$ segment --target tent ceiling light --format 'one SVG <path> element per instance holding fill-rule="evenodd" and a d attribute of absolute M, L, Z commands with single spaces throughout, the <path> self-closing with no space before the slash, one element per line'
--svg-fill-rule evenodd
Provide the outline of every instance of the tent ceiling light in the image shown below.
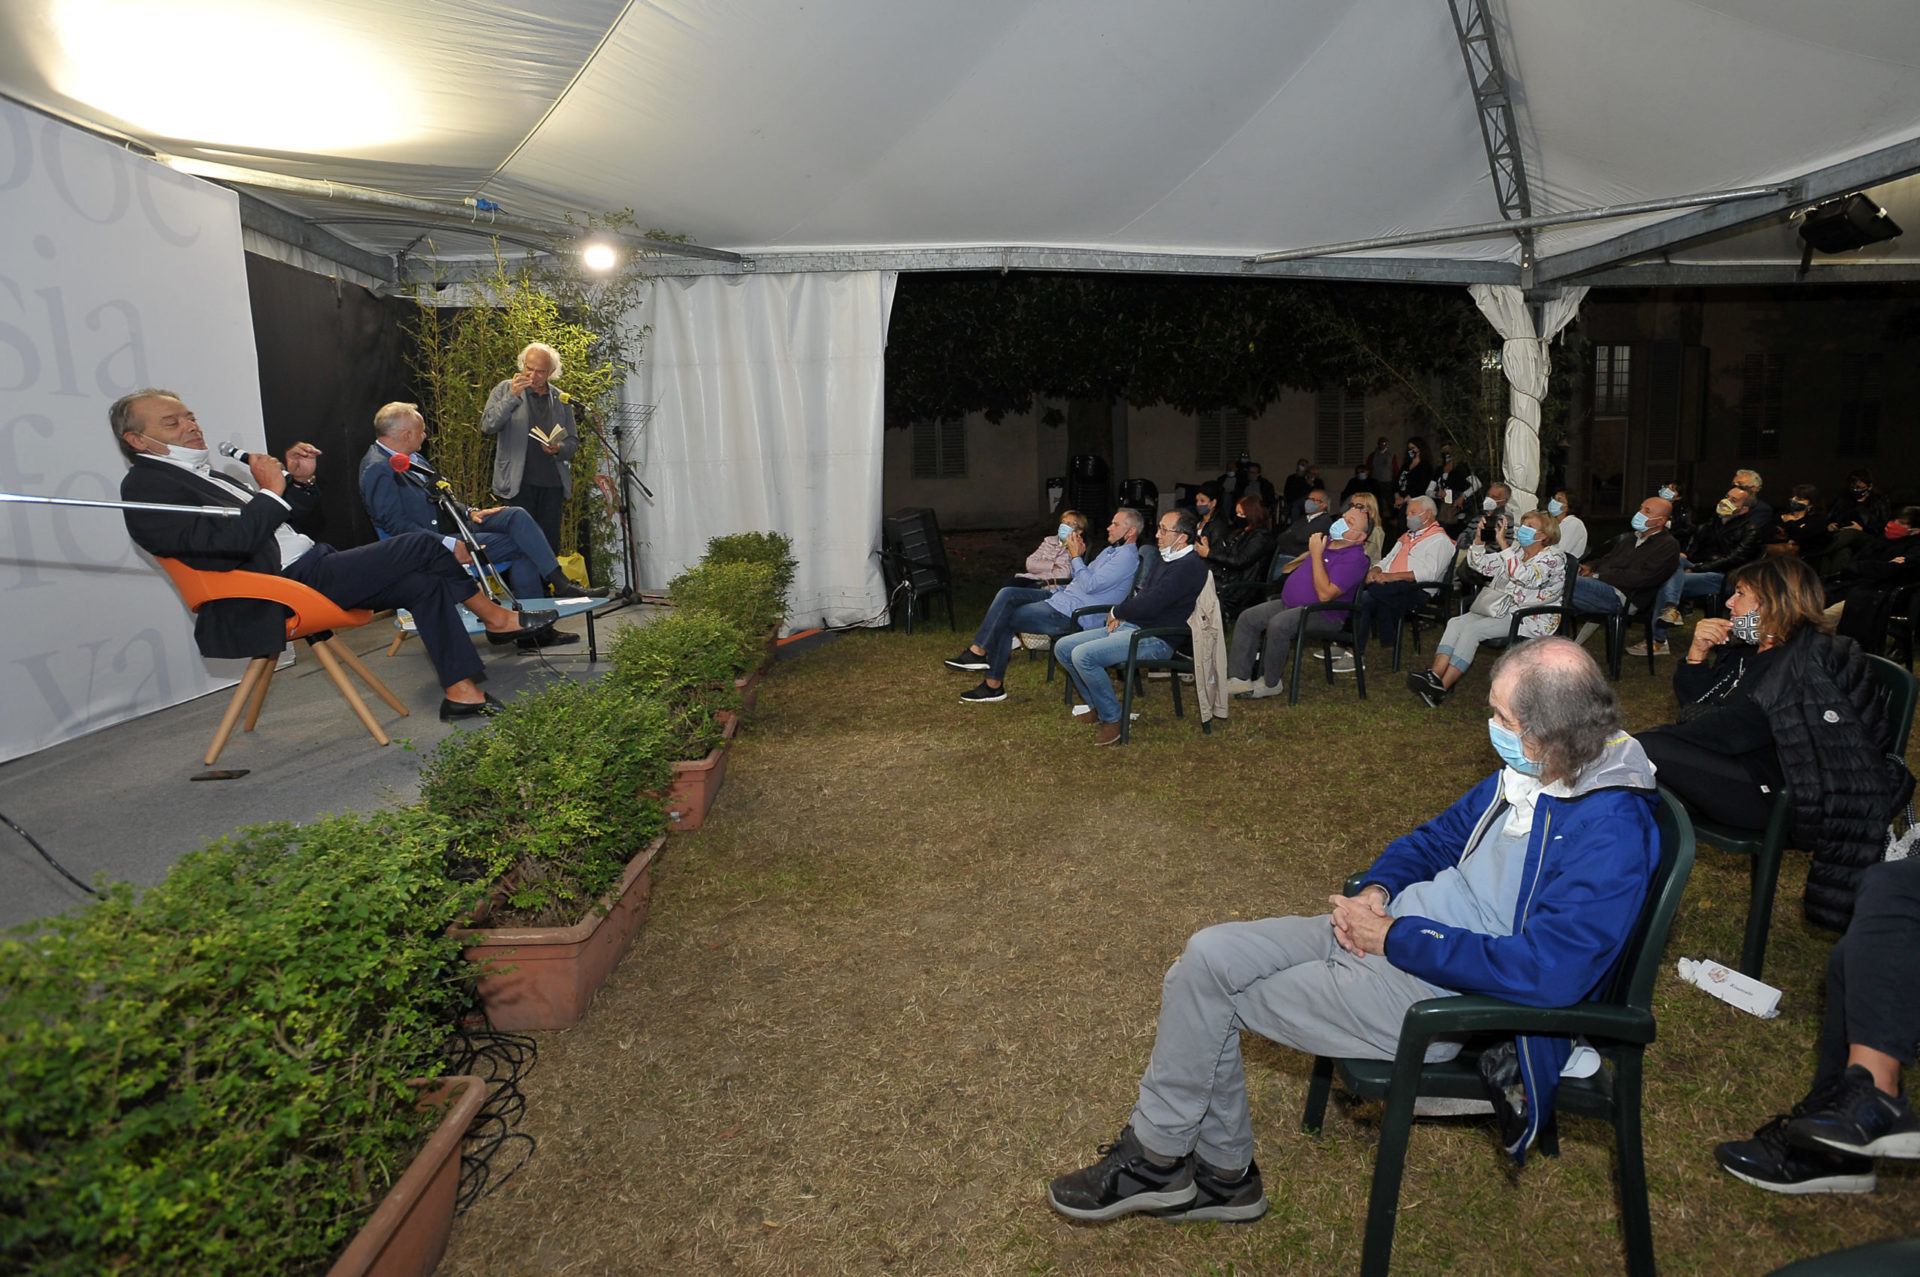
<path fill-rule="evenodd" d="M 390 142 L 404 137 L 413 107 L 404 90 L 405 81 L 377 50 L 361 46 L 317 20 L 295 11 L 248 7 L 222 0 L 160 6 L 138 0 L 62 0 L 54 18 L 65 61 L 52 75 L 60 91 L 154 135 L 276 151 L 332 151 Z"/>
<path fill-rule="evenodd" d="M 595 272 L 605 272 L 611 270 L 617 262 L 617 254 L 610 244 L 596 241 L 586 244 L 581 251 L 583 265 L 589 270 Z"/>
<path fill-rule="evenodd" d="M 1807 211 L 1799 226 L 1799 236 L 1809 249 L 1825 254 L 1834 254 L 1853 251 L 1871 244 L 1890 240 L 1900 235 L 1902 229 L 1879 205 L 1862 193 L 1858 192 L 1821 204 Z"/>

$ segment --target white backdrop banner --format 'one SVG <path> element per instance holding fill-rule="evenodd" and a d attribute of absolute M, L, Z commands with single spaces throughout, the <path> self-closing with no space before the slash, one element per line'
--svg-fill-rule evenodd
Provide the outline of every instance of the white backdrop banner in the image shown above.
<path fill-rule="evenodd" d="M 743 531 L 778 531 L 791 538 L 798 567 L 789 599 L 788 628 L 849 625 L 884 616 L 885 592 L 877 557 L 882 501 L 884 346 L 896 275 L 891 271 L 656 279 L 640 310 L 650 329 L 645 360 L 627 387 L 630 402 L 657 406 L 643 442 L 631 458 L 656 500 L 638 502 L 639 583 L 658 590 L 703 554 L 709 537 Z"/>
<path fill-rule="evenodd" d="M 0 101 L 0 381 L 0 493 L 115 500 L 126 465 L 108 430 L 106 408 L 122 393 L 156 383 L 182 393 L 212 440 L 229 439 L 252 451 L 265 446 L 236 195 L 182 175 L 86 134 Z M 203 662 L 193 641 L 191 619 L 159 567 L 133 547 L 115 510 L 0 503 L 0 760 L 16 758 L 66 739 L 197 696 L 235 678 L 244 662 Z"/>

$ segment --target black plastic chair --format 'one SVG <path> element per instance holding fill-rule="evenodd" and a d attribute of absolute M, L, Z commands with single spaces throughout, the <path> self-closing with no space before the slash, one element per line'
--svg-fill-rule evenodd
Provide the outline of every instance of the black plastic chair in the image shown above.
<path fill-rule="evenodd" d="M 1184 717 L 1181 675 L 1193 675 L 1195 669 L 1191 647 L 1191 632 L 1189 626 L 1130 630 L 1128 655 L 1123 674 L 1119 745 L 1129 744 L 1132 718 L 1132 706 L 1136 687 L 1144 691 L 1143 672 L 1157 670 L 1168 671 L 1175 717 Z M 1173 649 L 1172 654 L 1163 660 L 1139 657 L 1140 640 L 1151 637 L 1166 640 Z M 1205 715 L 1203 702 L 1202 733 L 1211 734 L 1210 720 Z"/>
<path fill-rule="evenodd" d="M 896 590 L 904 589 L 906 593 L 904 612 L 906 634 L 913 634 L 915 616 L 922 600 L 938 596 L 944 597 L 951 632 L 957 630 L 954 612 L 950 574 L 946 563 L 911 557 L 898 548 L 890 547 L 883 552 L 883 575 L 891 598 Z"/>
<path fill-rule="evenodd" d="M 1748 913 L 1738 969 L 1755 980 L 1762 977 L 1780 865 L 1791 840 L 1792 800 L 1790 788 L 1783 788 L 1773 796 L 1764 828 L 1757 830 L 1727 825 L 1696 815 L 1692 819 L 1699 840 L 1731 853 L 1751 857 Z M 1892 727 L 1891 753 L 1904 758 L 1920 690 L 1920 679 L 1888 659 L 1869 655 L 1881 708 Z"/>
<path fill-rule="evenodd" d="M 1321 644 L 1327 685 L 1331 686 L 1334 680 L 1332 648 L 1336 643 L 1347 647 L 1353 652 L 1359 700 L 1367 699 L 1365 655 L 1358 647 L 1355 626 L 1360 601 L 1365 597 L 1365 589 L 1362 585 L 1351 599 L 1340 598 L 1327 602 L 1306 605 L 1302 610 L 1306 613 L 1293 645 L 1288 696 L 1289 705 L 1297 705 L 1303 654 L 1308 641 Z M 1308 634 L 1308 627 L 1316 614 L 1344 610 L 1346 615 L 1340 630 Z"/>
<path fill-rule="evenodd" d="M 1421 631 L 1428 625 L 1442 630 L 1456 613 L 1457 574 L 1451 569 L 1442 581 L 1415 582 L 1421 589 L 1427 592 L 1427 598 L 1420 607 L 1401 615 L 1396 625 L 1393 639 L 1391 671 L 1397 673 L 1401 670 L 1406 632 L 1411 628 L 1413 649 L 1417 655 L 1421 653 Z"/>
<path fill-rule="evenodd" d="M 1415 1101 L 1418 1095 L 1477 1100 L 1487 1098 L 1478 1070 L 1479 1051 L 1471 1042 L 1452 1062 L 1424 1064 L 1425 1049 L 1435 1038 L 1493 1034 L 1489 1047 L 1518 1034 L 1582 1035 L 1610 1066 L 1585 1079 L 1562 1078 L 1556 1111 L 1601 1118 L 1614 1125 L 1617 1176 L 1628 1272 L 1653 1275 L 1655 1266 L 1641 1130 L 1643 1051 L 1657 1036 L 1650 1000 L 1669 932 L 1694 861 L 1694 832 L 1682 803 L 1663 790 L 1656 810 L 1662 853 L 1636 928 L 1602 996 L 1562 1009 L 1530 1007 L 1479 994 L 1423 1000 L 1408 1009 L 1393 1061 L 1316 1058 L 1303 1117 L 1304 1130 L 1319 1132 L 1334 1077 L 1356 1096 L 1385 1100 L 1361 1259 L 1362 1277 L 1387 1277 Z M 1542 1130 L 1539 1153 L 1557 1153 L 1557 1134 Z M 1359 891 L 1364 875 L 1355 875 L 1347 884 L 1348 895 Z"/>

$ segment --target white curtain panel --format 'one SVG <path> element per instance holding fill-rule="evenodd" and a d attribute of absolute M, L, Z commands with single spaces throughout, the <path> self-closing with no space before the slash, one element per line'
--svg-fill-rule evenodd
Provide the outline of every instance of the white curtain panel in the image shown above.
<path fill-rule="evenodd" d="M 264 437 L 237 199 L 231 191 L 181 175 L 114 145 L 0 100 L 0 448 L 0 491 L 21 495 L 114 500 L 127 465 L 108 431 L 107 408 L 122 393 L 155 384 L 175 389 L 191 404 L 209 437 L 260 451 Z M 8 503 L 0 506 L 0 760 L 17 758 L 79 735 L 201 695 L 234 680 L 245 662 L 204 662 L 193 639 L 192 619 L 159 567 L 131 544 L 118 510 Z M 181 742 L 197 758 L 205 741 Z"/>
<path fill-rule="evenodd" d="M 654 281 L 639 316 L 650 328 L 644 361 L 628 385 L 629 403 L 654 405 L 654 414 L 633 460 L 655 499 L 640 501 L 635 521 L 641 587 L 658 590 L 700 558 L 710 537 L 744 531 L 776 531 L 791 537 L 798 568 L 789 598 L 788 629 L 884 623 L 886 598 L 877 555 L 882 509 L 884 354 L 887 324 L 897 275 L 891 271 L 691 277 Z"/>
<path fill-rule="evenodd" d="M 1538 487 L 1542 474 L 1540 439 L 1541 405 L 1548 389 L 1550 360 L 1547 343 L 1574 319 L 1587 291 L 1585 287 L 1562 289 L 1542 305 L 1542 331 L 1535 332 L 1534 317 L 1521 289 L 1512 286 L 1475 284 L 1468 288 L 1478 307 L 1503 338 L 1502 362 L 1510 393 L 1510 412 L 1504 439 L 1504 477 L 1513 491 L 1512 507 L 1523 513 L 1540 506 Z"/>

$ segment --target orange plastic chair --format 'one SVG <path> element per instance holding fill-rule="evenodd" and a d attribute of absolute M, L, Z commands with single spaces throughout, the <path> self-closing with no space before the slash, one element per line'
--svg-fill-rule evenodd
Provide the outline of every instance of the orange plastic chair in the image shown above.
<path fill-rule="evenodd" d="M 403 718 L 411 712 L 332 632 L 366 625 L 374 614 L 368 609 L 344 610 L 315 590 L 280 576 L 242 571 L 200 571 L 174 559 L 156 556 L 192 613 L 211 600 L 233 598 L 272 601 L 292 611 L 286 623 L 287 639 L 305 639 L 345 700 L 380 746 L 391 743 L 360 696 L 347 680 L 341 665 L 351 668 L 367 686 Z M 263 656 L 252 659 L 228 706 L 203 762 L 211 767 L 227 744 L 244 706 L 248 709 L 243 730 L 252 732 L 263 706 L 277 657 Z"/>

